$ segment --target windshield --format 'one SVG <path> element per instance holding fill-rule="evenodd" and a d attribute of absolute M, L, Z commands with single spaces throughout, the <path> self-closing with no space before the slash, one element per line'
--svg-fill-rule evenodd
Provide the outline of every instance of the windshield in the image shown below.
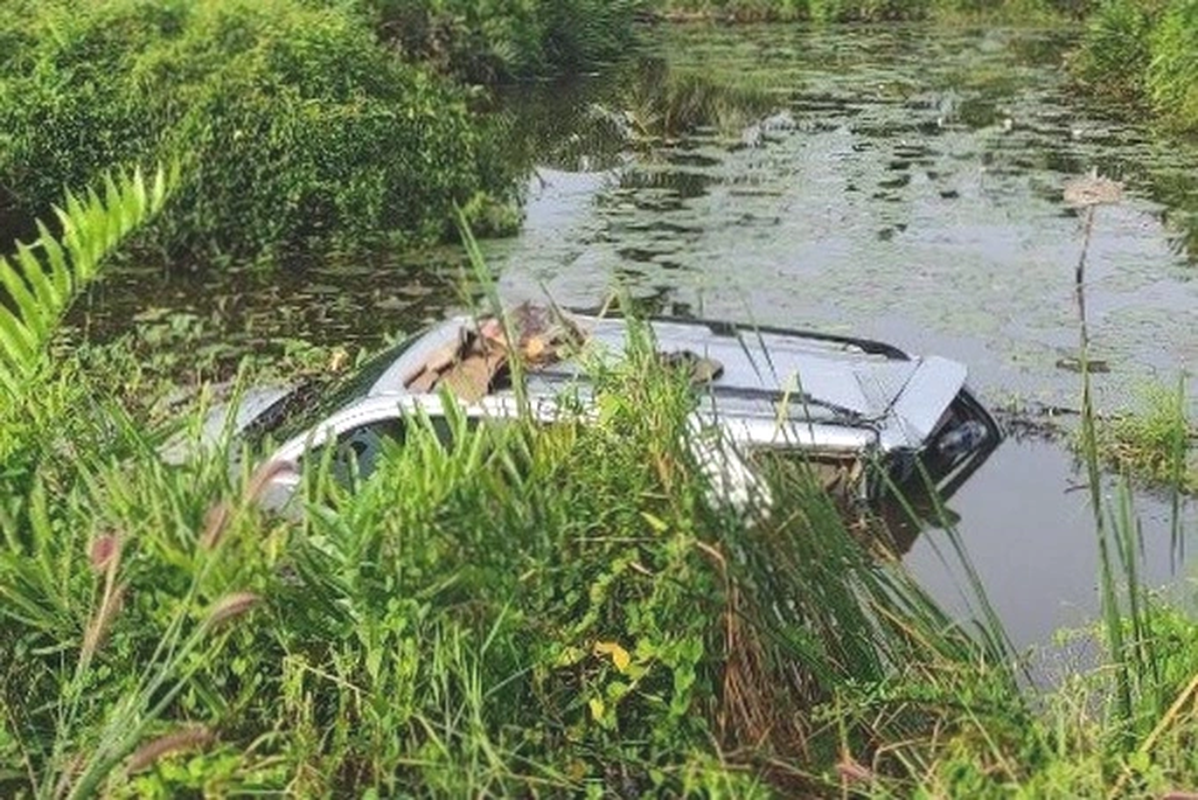
<path fill-rule="evenodd" d="M 276 442 L 284 442 L 300 434 L 349 405 L 366 396 L 384 373 L 419 337 L 410 337 L 404 341 L 372 357 L 356 371 L 339 380 L 331 381 L 315 378 L 307 380 L 272 405 L 247 427 L 244 434 L 247 440 L 255 444 L 261 443 L 269 434 Z"/>

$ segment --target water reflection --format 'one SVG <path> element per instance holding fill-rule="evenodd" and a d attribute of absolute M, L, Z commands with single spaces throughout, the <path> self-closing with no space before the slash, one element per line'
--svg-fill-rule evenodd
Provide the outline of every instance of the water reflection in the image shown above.
<path fill-rule="evenodd" d="M 646 253 L 663 254 L 662 221 L 678 229 L 672 277 L 655 268 L 619 275 L 648 286 L 671 280 L 680 299 L 712 303 L 726 316 L 787 324 L 796 318 L 818 326 L 852 326 L 863 317 L 873 326 L 929 329 L 932 349 L 943 352 L 943 340 L 978 342 L 993 355 L 982 364 L 981 384 L 1060 400 L 1076 392 L 1072 379 L 1054 369 L 1069 335 L 1067 265 L 1074 259 L 1076 228 L 1060 202 L 1063 181 L 1093 169 L 1127 182 L 1135 201 L 1096 235 L 1093 277 L 1096 308 L 1150 307 L 1158 288 L 1145 292 L 1179 255 L 1193 263 L 1193 214 L 1183 209 L 1192 196 L 1184 187 L 1166 196 L 1156 184 L 1162 163 L 1149 131 L 1100 115 L 1075 100 L 1058 66 L 1073 31 L 947 31 L 923 27 L 819 31 L 788 26 L 733 29 L 665 29 L 660 49 L 671 69 L 735 76 L 789 112 L 793 125 L 747 148 L 734 148 L 705 128 L 633 153 L 572 223 L 586 229 L 586 244 L 563 237 L 550 248 L 535 229 L 525 239 L 530 249 L 504 245 L 495 250 L 505 287 L 517 296 L 545 282 L 572 303 L 594 303 L 593 292 L 632 260 L 644 264 Z M 1123 359 L 1102 390 L 1115 397 L 1162 362 L 1157 340 L 1106 315 L 1096 322 L 1100 350 Z M 1196 151 L 1174 148 L 1163 157 L 1168 162 L 1198 163 Z M 1173 353 L 1198 349 L 1198 334 L 1181 333 Z M 1164 235 L 1146 229 L 1144 219 L 1170 219 Z M 1172 296 L 1194 292 L 1178 278 Z"/>

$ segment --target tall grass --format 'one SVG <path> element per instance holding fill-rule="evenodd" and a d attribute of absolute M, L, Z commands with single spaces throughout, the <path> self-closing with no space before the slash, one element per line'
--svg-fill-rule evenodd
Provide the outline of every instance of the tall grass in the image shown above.
<path fill-rule="evenodd" d="M 1072 60 L 1073 70 L 1081 83 L 1096 94 L 1149 107 L 1171 126 L 1189 130 L 1198 126 L 1198 96 L 1193 88 L 1198 82 L 1198 60 L 1195 56 L 1195 36 L 1198 31 L 1198 4 L 1192 0 L 1103 0 L 1087 21 L 1087 31 L 1080 48 Z"/>
<path fill-rule="evenodd" d="M 7 463 L 22 479 L 6 483 L 0 517 L 0 610 L 7 635 L 0 644 L 3 756 L 13 759 L 0 788 L 39 794 L 229 792 L 494 794 L 608 792 L 760 794 L 779 786 L 832 792 L 841 751 L 893 768 L 880 742 L 929 734 L 946 720 L 938 676 L 984 672 L 1005 713 L 1021 713 L 1007 654 L 953 624 L 893 561 L 878 558 L 798 464 L 763 464 L 782 489 L 772 510 L 753 523 L 717 502 L 684 442 L 695 397 L 685 376 L 662 370 L 648 329 L 633 323 L 632 345 L 622 362 L 588 361 L 598 419 L 566 416 L 548 428 L 523 419 L 477 425 L 451 412 L 447 432 L 420 416 L 407 420 L 405 437 L 369 479 L 345 481 L 328 452 L 305 458 L 301 515 L 278 517 L 253 505 L 264 478 L 228 471 L 229 453 L 216 451 L 176 469 L 160 462 L 157 436 L 116 402 L 87 402 L 108 379 L 65 364 L 43 376 L 29 403 L 3 409 Z M 56 413 L 73 421 L 49 432 L 25 420 Z M 827 726 L 828 707 L 850 704 L 864 712 Z M 954 700 L 980 720 L 998 713 L 988 702 Z M 918 679 L 923 696 L 906 696 L 902 686 Z"/>
<path fill-rule="evenodd" d="M 596 416 L 564 416 L 548 427 L 523 418 L 476 424 L 451 405 L 446 426 L 416 415 L 370 477 L 354 478 L 334 469 L 332 449 L 305 457 L 298 512 L 278 517 L 252 502 L 265 482 L 218 449 L 177 468 L 160 462 L 162 436 L 116 402 L 83 402 L 106 394 L 109 377 L 68 361 L 42 376 L 29 403 L 5 409 L 0 436 L 11 475 L 0 498 L 0 616 L 0 793 L 127 795 L 283 791 L 299 794 L 719 794 L 735 796 L 863 794 L 977 796 L 1019 789 L 1029 796 L 1159 792 L 1198 776 L 1191 750 L 1198 638 L 1190 619 L 1143 590 L 1132 495 L 1123 489 L 1111 505 L 1097 492 L 1108 662 L 1047 696 L 1027 688 L 958 538 L 950 538 L 945 561 L 961 560 L 979 610 L 976 627 L 945 615 L 864 527 L 847 525 L 844 510 L 817 486 L 802 461 L 766 457 L 758 464 L 774 488 L 770 513 L 745 515 L 718 502 L 684 442 L 695 397 L 686 377 L 662 370 L 648 329 L 633 321 L 632 345 L 621 362 L 587 360 Z M 48 430 L 38 420 L 71 420 Z"/>
<path fill-rule="evenodd" d="M 769 511 L 723 504 L 687 444 L 696 397 L 687 376 L 663 368 L 648 327 L 632 319 L 629 349 L 620 360 L 585 356 L 591 413 L 567 390 L 554 424 L 535 423 L 529 415 L 477 423 L 450 401 L 445 421 L 414 414 L 369 477 L 336 468 L 334 448 L 311 452 L 299 464 L 250 467 L 257 455 L 230 441 L 177 467 L 164 464 L 159 448 L 169 433 L 110 389 L 123 379 L 76 353 L 38 374 L 17 402 L 0 406 L 0 537 L 0 794 L 44 797 L 250 793 L 476 795 L 593 794 L 997 796 L 1017 789 L 1027 796 L 1158 795 L 1198 779 L 1193 744 L 1198 677 L 1198 635 L 1191 619 L 1144 591 L 1134 507 L 1126 486 L 1108 503 L 1085 370 L 1082 430 L 1101 565 L 1103 667 L 1046 696 L 1027 686 L 958 537 L 950 536 L 944 559 L 960 561 L 978 609 L 976 624 L 948 616 L 872 535 L 817 485 L 803 460 L 762 456 L 757 465 L 773 488 Z M 255 503 L 277 470 L 301 472 L 301 491 L 286 515 Z M 498 305 L 486 266 L 467 232 L 475 276 Z"/>

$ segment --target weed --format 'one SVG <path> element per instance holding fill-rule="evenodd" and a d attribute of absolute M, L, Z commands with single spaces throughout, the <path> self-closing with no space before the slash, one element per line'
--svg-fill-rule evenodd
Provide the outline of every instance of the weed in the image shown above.
<path fill-rule="evenodd" d="M 1097 455 L 1107 465 L 1118 472 L 1162 486 L 1173 487 L 1190 494 L 1198 489 L 1198 467 L 1193 450 L 1196 432 L 1190 418 L 1183 382 L 1171 390 L 1161 385 L 1151 385 L 1142 389 L 1141 410 L 1116 416 L 1098 423 L 1096 434 Z"/>

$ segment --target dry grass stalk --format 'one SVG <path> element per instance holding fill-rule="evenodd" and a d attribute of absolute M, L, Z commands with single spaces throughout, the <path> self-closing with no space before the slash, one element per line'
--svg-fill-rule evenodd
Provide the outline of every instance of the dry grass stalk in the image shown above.
<path fill-rule="evenodd" d="M 844 786 L 857 783 L 872 783 L 876 777 L 872 770 L 860 763 L 845 751 L 836 766 L 837 772 Z"/>
<path fill-rule="evenodd" d="M 1139 747 L 1137 753 L 1147 756 L 1162 736 L 1180 720 L 1186 719 L 1184 712 L 1186 705 L 1198 697 L 1198 674 L 1195 674 L 1154 728 Z M 1108 797 L 1112 798 L 1119 795 L 1131 775 L 1130 769 L 1125 768 L 1117 780 Z M 1169 797 L 1180 798 L 1192 798 L 1198 800 L 1198 794 L 1170 793 Z"/>
<path fill-rule="evenodd" d="M 746 635 L 741 622 L 736 588 L 729 588 L 728 603 L 724 615 L 725 641 L 725 663 L 720 707 L 717 718 L 722 740 L 728 743 L 754 746 L 769 739 L 773 729 L 768 698 L 762 696 L 759 688 L 762 684 L 762 655 L 759 644 L 753 637 Z"/>
<path fill-rule="evenodd" d="M 205 527 L 199 538 L 200 547 L 207 550 L 214 549 L 220 542 L 232 521 L 234 510 L 233 505 L 227 501 L 221 501 L 210 508 L 205 517 Z M 292 462 L 281 460 L 273 460 L 264 463 L 257 468 L 248 482 L 244 495 L 244 502 L 249 503 L 257 501 L 271 482 L 282 474 L 297 473 L 297 468 Z"/>
<path fill-rule="evenodd" d="M 245 493 L 245 499 L 248 504 L 258 500 L 268 485 L 276 478 L 285 474 L 298 474 L 298 467 L 291 462 L 283 460 L 273 460 L 260 465 L 251 477 Z"/>
<path fill-rule="evenodd" d="M 55 785 L 52 796 L 56 800 L 67 796 L 74 781 L 82 771 L 87 757 L 82 753 L 77 753 L 68 761 L 62 770 Z"/>
<path fill-rule="evenodd" d="M 781 718 L 779 712 L 787 706 L 776 702 L 776 681 L 769 671 L 764 650 L 751 626 L 746 626 L 740 606 L 740 594 L 736 583 L 728 578 L 726 560 L 717 549 L 700 541 L 698 546 L 718 565 L 725 588 L 727 603 L 723 616 L 725 647 L 723 682 L 716 722 L 722 741 L 730 746 L 757 748 L 768 742 L 778 753 L 806 753 L 807 737 L 800 720 Z"/>
<path fill-rule="evenodd" d="M 97 572 L 102 572 L 104 577 L 104 587 L 100 603 L 85 632 L 80 652 L 80 661 L 85 664 L 91 659 L 104 640 L 111 623 L 123 605 L 125 587 L 116 585 L 116 576 L 120 565 L 122 550 L 120 538 L 116 534 L 107 533 L 98 537 L 93 541 L 89 554 L 90 566 Z"/>
<path fill-rule="evenodd" d="M 126 765 L 126 774 L 132 774 L 147 769 L 163 757 L 169 754 L 182 751 L 202 749 L 212 744 L 216 738 L 214 733 L 206 726 L 192 726 L 161 736 L 146 744 L 133 753 Z"/>
<path fill-rule="evenodd" d="M 86 662 L 90 660 L 104 641 L 113 620 L 122 608 L 126 586 L 107 586 L 100 606 L 85 632 L 80 654 L 81 661 Z"/>

